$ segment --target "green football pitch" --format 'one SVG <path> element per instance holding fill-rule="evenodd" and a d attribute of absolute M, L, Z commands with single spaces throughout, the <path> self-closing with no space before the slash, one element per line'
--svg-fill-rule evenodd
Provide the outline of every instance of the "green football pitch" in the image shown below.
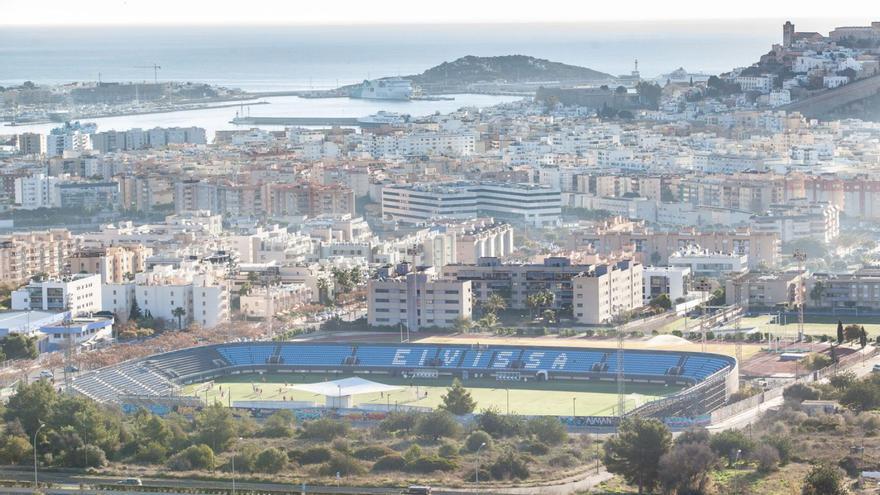
<path fill-rule="evenodd" d="M 617 405 L 617 386 L 615 382 L 558 381 L 539 382 L 535 381 L 525 382 L 503 381 L 481 378 L 462 382 L 477 403 L 477 411 L 487 408 L 494 408 L 503 413 L 530 415 L 613 415 Z M 262 375 L 238 375 L 219 378 L 208 384 L 194 384 L 185 388 L 184 393 L 224 404 L 240 401 L 282 400 L 314 402 L 323 406 L 324 396 L 292 389 L 292 385 L 313 383 L 342 378 L 352 375 L 282 374 Z M 410 380 L 398 377 L 362 375 L 362 378 L 401 388 L 393 392 L 357 395 L 353 399 L 354 404 L 383 404 L 387 406 L 402 405 L 436 408 L 451 383 L 451 378 Z M 681 387 L 646 384 L 626 384 L 625 391 L 628 410 L 646 402 L 677 392 Z"/>

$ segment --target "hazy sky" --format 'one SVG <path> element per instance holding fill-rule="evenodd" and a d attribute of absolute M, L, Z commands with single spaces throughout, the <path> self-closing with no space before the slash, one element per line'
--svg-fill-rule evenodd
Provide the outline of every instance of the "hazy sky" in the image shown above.
<path fill-rule="evenodd" d="M 387 23 L 534 22 L 587 22 L 591 21 L 764 18 L 781 19 L 785 18 L 804 19 L 855 18 L 880 20 L 880 2 L 869 0 L 837 0 L 832 3 L 807 0 L 742 0 L 723 2 L 708 2 L 704 0 L 632 0 L 625 2 L 602 0 L 455 0 L 433 1 L 405 0 L 210 0 L 40 0 L 36 2 L 17 0 L 0 0 L 0 24 L 11 25 L 118 24 L 265 24 L 364 24 Z"/>

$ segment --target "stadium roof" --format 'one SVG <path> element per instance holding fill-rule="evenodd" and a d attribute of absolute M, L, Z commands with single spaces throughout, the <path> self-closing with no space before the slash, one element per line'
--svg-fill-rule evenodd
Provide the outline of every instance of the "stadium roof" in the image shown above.
<path fill-rule="evenodd" d="M 294 385 L 290 387 L 294 389 L 332 397 L 340 397 L 371 393 L 388 392 L 400 389 L 401 387 L 386 385 L 356 377 L 342 379 L 308 384 Z"/>

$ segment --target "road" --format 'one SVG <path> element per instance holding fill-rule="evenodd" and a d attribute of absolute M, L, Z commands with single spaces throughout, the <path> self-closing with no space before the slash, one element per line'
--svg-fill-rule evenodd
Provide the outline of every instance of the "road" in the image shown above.
<path fill-rule="evenodd" d="M 613 476 L 602 468 L 597 472 L 591 470 L 556 481 L 550 484 L 507 488 L 448 488 L 436 487 L 432 492 L 438 495 L 482 495 L 486 494 L 509 495 L 566 495 L 591 489 Z M 144 486 L 136 487 L 114 486 L 111 492 L 116 493 L 135 493 L 144 491 L 144 487 L 151 489 L 159 488 L 163 490 L 178 489 L 214 491 L 219 490 L 231 490 L 231 481 L 211 481 L 188 479 L 169 479 L 141 478 Z M 82 475 L 74 473 L 51 471 L 40 471 L 39 478 L 41 483 L 50 483 L 55 487 L 78 487 L 72 493 L 85 493 L 78 490 L 79 485 L 91 486 L 114 485 L 121 478 L 111 477 Z M 305 493 L 329 495 L 396 495 L 401 494 L 402 488 L 377 488 L 342 486 L 314 486 L 306 484 Z M 273 483 L 236 481 L 236 490 L 285 493 L 302 493 L 302 485 L 291 483 Z M 29 483 L 33 481 L 33 471 L 20 467 L 0 466 L 0 480 Z M 0 493 L 9 493 L 4 488 L 0 488 Z M 24 492 L 28 491 L 28 487 L 24 487 Z"/>

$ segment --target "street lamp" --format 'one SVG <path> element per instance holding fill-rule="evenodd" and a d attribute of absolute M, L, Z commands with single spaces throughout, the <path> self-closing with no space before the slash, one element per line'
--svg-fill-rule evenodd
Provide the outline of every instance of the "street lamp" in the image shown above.
<path fill-rule="evenodd" d="M 37 444 L 36 444 L 38 432 L 46 425 L 40 421 L 39 425 L 34 434 L 33 440 L 34 462 L 34 487 L 36 491 L 38 488 L 38 475 L 37 452 Z"/>
<path fill-rule="evenodd" d="M 475 482 L 478 487 L 479 483 L 479 479 L 480 459 L 480 452 L 482 448 L 486 446 L 485 442 L 481 443 L 481 444 L 476 451 L 476 458 L 475 463 L 476 461 L 475 478 Z"/>
<path fill-rule="evenodd" d="M 573 404 L 573 417 L 576 417 L 576 397 L 574 397 L 572 398 Z"/>

